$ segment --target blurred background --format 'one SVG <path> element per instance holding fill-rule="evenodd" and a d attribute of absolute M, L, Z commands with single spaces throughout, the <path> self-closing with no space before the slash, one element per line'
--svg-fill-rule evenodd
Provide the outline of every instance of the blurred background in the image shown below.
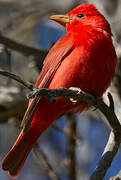
<path fill-rule="evenodd" d="M 88 180 L 100 158 L 106 144 L 110 132 L 109 128 L 103 120 L 105 118 L 97 111 L 91 110 L 77 115 L 69 114 L 60 118 L 39 138 L 38 142 L 29 156 L 20 175 L 16 180 L 34 180 L 32 179 L 41 180 Z M 14 73 L 19 75 L 24 79 L 34 83 L 38 76 L 41 69 L 40 63 L 44 58 L 51 46 L 65 33 L 65 29 L 61 26 L 52 21 L 50 21 L 48 17 L 53 14 L 62 14 L 67 12 L 79 4 L 88 1 L 72 0 L 45 0 L 23 0 L 19 1 L 15 0 L 0 0 L 0 43 L 2 36 L 9 38 L 25 45 L 22 50 L 14 51 L 18 48 L 8 49 L 12 46 L 7 47 L 1 44 L 0 45 L 0 68 L 6 70 L 12 71 Z M 12 146 L 20 130 L 20 122 L 27 106 L 26 89 L 16 82 L 4 77 L 0 76 L 0 162 Z M 118 64 L 115 79 L 108 91 L 112 93 L 114 100 L 116 113 L 119 119 L 121 119 L 121 105 L 120 101 L 121 93 L 121 33 L 121 0 L 90 0 L 89 3 L 94 3 L 98 9 L 102 12 L 109 21 L 111 25 L 113 34 L 113 39 L 119 61 Z M 113 162 L 104 179 L 105 180 L 109 180 L 112 176 L 116 176 L 121 168 L 121 150 L 119 150 Z M 25 49 L 29 46 L 39 49 L 41 51 L 33 56 L 31 53 L 25 53 Z M 2 171 L 0 167 L 0 180 L 12 180 L 7 173 Z M 107 94 L 103 97 L 107 103 Z"/>

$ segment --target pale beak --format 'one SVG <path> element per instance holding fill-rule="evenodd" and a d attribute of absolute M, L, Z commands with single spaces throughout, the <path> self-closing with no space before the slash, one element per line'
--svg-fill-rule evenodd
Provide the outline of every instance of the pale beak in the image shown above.
<path fill-rule="evenodd" d="M 49 17 L 50 19 L 55 21 L 64 26 L 66 26 L 66 24 L 70 23 L 71 19 L 68 15 L 53 15 Z"/>

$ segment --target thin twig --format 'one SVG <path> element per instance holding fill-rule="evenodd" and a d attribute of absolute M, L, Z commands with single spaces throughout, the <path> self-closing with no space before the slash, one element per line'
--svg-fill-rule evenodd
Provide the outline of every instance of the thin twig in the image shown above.
<path fill-rule="evenodd" d="M 71 133 L 67 130 L 69 129 L 65 129 L 60 127 L 55 124 L 52 124 L 52 126 L 55 130 L 56 129 L 64 134 L 69 137 L 74 138 L 72 139 L 76 141 L 76 145 L 79 146 L 80 146 L 81 143 L 82 145 L 82 137 L 78 137 L 78 135 L 74 134 L 76 135 L 72 134 L 69 134 Z"/>
<path fill-rule="evenodd" d="M 8 77 L 18 82 L 24 86 L 25 87 L 32 91 L 35 89 L 33 88 L 36 88 L 32 83 L 25 81 L 20 78 L 20 76 L 14 74 L 4 70 L 0 69 L 0 75 Z"/>
<path fill-rule="evenodd" d="M 46 165 L 46 170 L 48 171 L 48 175 L 54 180 L 60 180 L 60 178 L 58 174 L 57 173 L 48 160 L 48 159 L 41 149 L 40 149 L 38 144 L 36 143 L 34 147 L 34 152 L 37 158 L 38 162 L 42 162 L 41 161 L 40 157 L 43 159 Z"/>

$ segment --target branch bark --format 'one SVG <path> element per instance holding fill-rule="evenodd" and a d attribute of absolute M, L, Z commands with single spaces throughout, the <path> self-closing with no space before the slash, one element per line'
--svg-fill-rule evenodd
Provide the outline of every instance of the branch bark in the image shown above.
<path fill-rule="evenodd" d="M 74 138 L 72 138 L 76 136 L 76 121 L 73 114 L 72 113 L 68 113 L 67 116 L 67 130 L 70 135 L 69 137 L 68 135 L 67 141 L 68 145 L 67 143 L 67 158 L 68 170 L 69 180 L 74 180 L 78 179 L 76 177 L 76 154 L 75 150 L 76 146 L 76 142 Z"/>
<path fill-rule="evenodd" d="M 105 115 L 112 129 L 116 132 L 120 132 L 121 130 L 121 126 L 119 120 L 118 120 L 116 115 L 114 111 L 103 102 L 101 98 L 96 98 L 92 95 L 84 92 L 80 90 L 78 89 L 80 88 L 75 88 L 75 90 L 70 89 L 62 88 L 52 89 L 43 88 L 39 89 L 35 89 L 29 94 L 29 98 L 41 97 L 45 97 L 49 98 L 54 97 L 52 98 L 60 97 L 71 98 L 80 100 L 97 108 Z"/>
<path fill-rule="evenodd" d="M 82 101 L 93 106 L 97 108 L 104 114 L 107 119 L 107 120 L 111 127 L 112 131 L 110 137 L 103 154 L 101 159 L 90 179 L 91 180 L 102 180 L 104 177 L 118 149 L 121 142 L 121 125 L 114 111 L 113 102 L 112 103 L 112 98 L 109 96 L 110 105 L 109 106 L 104 103 L 101 98 L 96 98 L 90 94 L 86 93 L 82 91 L 78 88 L 68 89 L 64 88 L 52 89 L 43 88 L 39 89 L 37 88 L 32 84 L 21 79 L 20 77 L 6 71 L 0 70 L 0 74 L 11 78 L 15 80 L 23 85 L 31 91 L 30 95 L 29 93 L 29 98 L 44 97 L 51 99 L 58 97 L 63 97 Z"/>
<path fill-rule="evenodd" d="M 119 132 L 120 133 L 115 133 L 112 131 L 111 131 L 108 142 L 103 153 L 102 157 L 93 173 L 90 179 L 91 180 L 103 180 L 104 177 L 114 158 L 120 146 L 121 140 L 121 133 Z"/>
<path fill-rule="evenodd" d="M 0 73 L 2 76 L 9 77 L 9 78 L 14 80 L 18 82 L 23 85 L 23 86 L 28 88 L 29 90 L 33 91 L 34 89 L 35 88 L 36 88 L 32 83 L 22 80 L 23 79 L 19 77 L 19 76 L 4 70 L 0 69 Z"/>

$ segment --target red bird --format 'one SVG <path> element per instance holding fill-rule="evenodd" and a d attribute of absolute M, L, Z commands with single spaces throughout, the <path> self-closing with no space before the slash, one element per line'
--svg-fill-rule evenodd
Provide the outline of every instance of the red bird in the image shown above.
<path fill-rule="evenodd" d="M 56 88 L 63 87 L 67 88 L 72 87 L 78 87 L 84 91 L 92 94 L 101 97 L 106 90 L 110 84 L 114 76 L 117 59 L 114 47 L 112 43 L 111 35 L 112 35 L 109 23 L 107 21 L 104 17 L 96 8 L 93 4 L 81 4 L 65 15 L 55 15 L 50 17 L 51 19 L 56 21 L 66 27 L 67 33 L 63 37 L 59 39 L 49 52 L 44 62 L 43 68 L 37 81 L 36 86 L 40 88 Z M 3 170 L 8 171 L 12 177 L 16 177 L 20 172 L 30 151 L 39 137 L 52 123 L 55 120 L 61 115 L 66 113 L 72 110 L 77 110 L 82 111 L 86 108 L 85 104 L 81 102 L 73 103 L 70 99 L 64 98 L 56 98 L 56 102 L 55 104 L 51 102 L 46 98 L 37 99 L 31 99 L 29 102 L 28 108 L 25 114 L 23 121 L 25 125 L 29 120 L 34 109 L 35 113 L 32 121 L 28 129 L 24 134 L 22 130 L 19 136 L 14 145 L 3 160 L 2 165 Z"/>

